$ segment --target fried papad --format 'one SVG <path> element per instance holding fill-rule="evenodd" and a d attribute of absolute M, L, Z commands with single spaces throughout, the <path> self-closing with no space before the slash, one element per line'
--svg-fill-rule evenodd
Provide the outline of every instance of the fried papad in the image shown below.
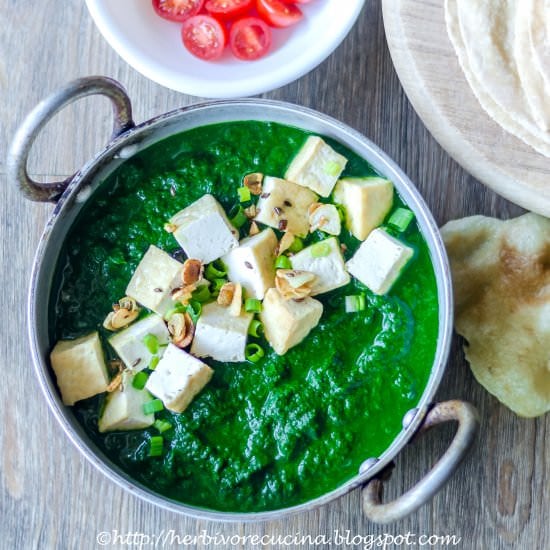
<path fill-rule="evenodd" d="M 449 222 L 441 230 L 451 263 L 455 303 L 455 328 L 467 341 L 465 348 L 466 357 L 477 380 L 503 403 L 520 416 L 533 417 L 541 415 L 550 410 L 550 219 L 530 213 L 514 219 L 503 221 L 482 216 L 474 216 Z"/>

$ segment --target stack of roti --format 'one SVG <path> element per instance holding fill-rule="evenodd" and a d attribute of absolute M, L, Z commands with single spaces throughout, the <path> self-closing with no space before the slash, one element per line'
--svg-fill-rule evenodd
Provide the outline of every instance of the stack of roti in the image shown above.
<path fill-rule="evenodd" d="M 476 379 L 501 401 L 519 415 L 527 417 L 542 415 L 550 410 L 550 219 L 530 213 L 511 220 L 504 221 L 482 216 L 473 216 L 449 222 L 441 230 L 450 259 L 455 297 L 455 325 L 457 332 L 466 338 L 465 353 Z"/>
<path fill-rule="evenodd" d="M 503 128 L 525 142 L 543 155 L 550 157 L 550 0 L 445 0 L 445 14 L 448 33 L 462 68 L 471 88 L 484 110 Z"/>

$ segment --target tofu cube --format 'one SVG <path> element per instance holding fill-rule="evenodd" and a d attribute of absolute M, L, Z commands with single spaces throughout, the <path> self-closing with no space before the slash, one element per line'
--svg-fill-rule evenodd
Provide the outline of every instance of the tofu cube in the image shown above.
<path fill-rule="evenodd" d="M 263 299 L 266 290 L 274 286 L 275 272 L 275 252 L 278 242 L 277 238 L 273 230 L 268 228 L 254 236 L 243 239 L 238 247 L 233 249 L 221 259 L 227 267 L 228 278 L 231 282 L 240 283 L 245 290 L 248 297 Z"/>
<path fill-rule="evenodd" d="M 307 236 L 309 229 L 309 222 L 308 209 L 311 204 L 317 201 L 318 197 L 315 193 L 295 183 L 278 178 L 265 176 L 262 186 L 262 192 L 258 201 L 257 206 L 259 211 L 255 218 L 256 221 L 283 231 L 289 231 L 298 236 Z"/>
<path fill-rule="evenodd" d="M 167 253 L 153 245 L 151 245 L 138 265 L 126 289 L 126 294 L 147 308 L 162 316 L 173 307 L 171 292 L 182 285 L 182 264 L 173 258 Z"/>
<path fill-rule="evenodd" d="M 57 379 L 57 384 L 60 390 L 63 404 L 71 406 L 76 402 L 93 396 L 106 391 L 110 380 L 98 332 L 94 332 L 74 340 L 62 340 L 57 342 L 50 355 L 51 364 Z"/>
<path fill-rule="evenodd" d="M 285 174 L 286 179 L 311 189 L 315 192 L 324 197 L 328 197 L 331 193 L 338 179 L 345 168 L 347 163 L 347 159 L 335 151 L 318 136 L 310 136 L 292 161 Z"/>
<path fill-rule="evenodd" d="M 336 207 L 332 204 L 321 204 L 312 212 L 311 212 L 309 217 L 310 221 L 310 232 L 317 230 L 319 230 L 325 233 L 337 236 L 341 233 L 341 226 L 340 215 Z"/>
<path fill-rule="evenodd" d="M 413 249 L 407 246 L 381 229 L 374 229 L 352 257 L 346 264 L 350 273 L 369 288 L 374 293 L 380 295 L 386 294 L 391 288 L 414 253 Z"/>
<path fill-rule="evenodd" d="M 219 258 L 238 245 L 238 232 L 231 224 L 218 201 L 212 195 L 206 194 L 199 199 L 172 217 L 170 223 L 178 228 L 172 233 L 189 258 L 198 259 L 205 263 L 209 263 Z"/>
<path fill-rule="evenodd" d="M 302 251 L 290 257 L 292 268 L 310 272 L 315 274 L 316 278 L 313 283 L 311 295 L 315 295 L 327 292 L 348 284 L 351 279 L 345 267 L 344 261 L 338 240 L 334 237 L 330 237 L 303 249 Z"/>
<path fill-rule="evenodd" d="M 298 302 L 294 300 L 285 300 L 276 288 L 271 288 L 266 293 L 260 318 L 264 326 L 266 338 L 274 350 L 279 355 L 283 355 L 291 348 L 302 342 L 313 328 L 319 323 L 323 310 L 323 304 L 309 296 Z"/>
<path fill-rule="evenodd" d="M 221 306 L 214 302 L 203 306 L 202 312 L 197 323 L 190 353 L 198 357 L 211 357 L 217 361 L 228 362 L 238 362 L 245 361 L 245 352 L 248 330 L 253 314 L 242 313 L 239 317 L 232 316 L 228 307 Z"/>
<path fill-rule="evenodd" d="M 214 372 L 209 366 L 173 344 L 169 344 L 162 358 L 148 380 L 145 388 L 156 397 L 162 400 L 166 408 L 174 412 L 183 412 L 195 397 L 210 380 Z"/>
<path fill-rule="evenodd" d="M 166 346 L 170 340 L 170 336 L 167 328 L 162 318 L 156 314 L 152 314 L 134 323 L 127 328 L 117 333 L 109 338 L 109 342 L 128 369 L 137 372 L 149 366 L 154 356 L 162 357 Z M 148 335 L 153 336 L 158 344 L 158 349 L 154 354 L 144 341 Z"/>
<path fill-rule="evenodd" d="M 134 388 L 132 384 L 135 374 L 129 371 L 122 372 L 122 383 L 120 387 L 107 395 L 104 409 L 98 421 L 98 427 L 100 432 L 104 432 L 118 430 L 135 430 L 147 428 L 152 425 L 155 419 L 154 414 L 144 414 L 143 409 L 143 405 L 152 399 L 150 393 L 144 389 L 140 390 Z"/>
<path fill-rule="evenodd" d="M 335 188 L 333 197 L 335 202 L 344 206 L 346 213 L 346 227 L 358 240 L 364 240 L 374 228 L 380 226 L 391 209 L 393 204 L 394 188 L 391 181 L 378 177 L 368 177 L 364 178 L 345 178 L 338 181 Z"/>

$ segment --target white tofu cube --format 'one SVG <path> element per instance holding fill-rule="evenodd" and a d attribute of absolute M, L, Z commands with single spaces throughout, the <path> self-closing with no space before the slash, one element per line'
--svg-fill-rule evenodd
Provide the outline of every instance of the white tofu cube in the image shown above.
<path fill-rule="evenodd" d="M 350 273 L 369 288 L 373 293 L 381 295 L 386 294 L 391 288 L 414 253 L 413 249 L 407 246 L 381 229 L 374 229 L 352 257 L 346 264 Z"/>
<path fill-rule="evenodd" d="M 332 204 L 321 204 L 312 212 L 311 212 L 309 217 L 310 223 L 310 232 L 317 230 L 319 230 L 325 233 L 337 236 L 341 233 L 341 226 L 340 215 L 336 207 Z"/>
<path fill-rule="evenodd" d="M 243 239 L 238 247 L 233 249 L 226 255 L 222 259 L 227 268 L 229 281 L 236 283 L 240 283 L 245 290 L 248 297 L 262 299 L 267 289 L 274 286 L 275 272 L 275 252 L 278 242 L 277 238 L 273 230 L 269 228 L 254 236 Z"/>
<path fill-rule="evenodd" d="M 152 314 L 134 323 L 127 328 L 117 333 L 109 338 L 109 342 L 128 369 L 137 372 L 150 366 L 151 361 L 154 356 L 161 358 L 166 346 L 170 340 L 170 336 L 167 328 L 162 318 L 156 314 Z M 150 346 L 148 347 L 145 342 L 147 338 L 151 339 L 158 344 L 158 351 L 152 353 Z"/>
<path fill-rule="evenodd" d="M 189 258 L 198 259 L 205 263 L 209 263 L 219 258 L 238 245 L 238 232 L 231 224 L 221 206 L 212 195 L 207 194 L 176 214 L 171 218 L 170 223 L 178 228 L 172 233 Z"/>
<path fill-rule="evenodd" d="M 345 178 L 338 181 L 335 188 L 333 197 L 335 202 L 344 206 L 346 213 L 346 226 L 353 235 L 360 240 L 364 240 L 374 228 L 380 226 L 391 209 L 393 204 L 394 188 L 392 182 L 386 179 L 378 177 L 368 177 L 364 178 Z"/>
<path fill-rule="evenodd" d="M 290 257 L 292 268 L 310 272 L 315 274 L 316 278 L 313 283 L 311 295 L 315 295 L 327 292 L 348 284 L 351 279 L 345 267 L 344 261 L 338 240 L 334 237 L 330 237 L 303 249 L 302 251 Z"/>
<path fill-rule="evenodd" d="M 150 393 L 144 389 L 139 390 L 133 387 L 132 383 L 135 375 L 129 371 L 122 372 L 122 383 L 120 387 L 107 395 L 105 405 L 101 416 L 98 422 L 98 427 L 100 432 L 119 430 L 135 430 L 147 428 L 152 425 L 155 419 L 154 413 L 150 414 L 144 414 L 143 409 L 143 405 L 152 399 Z"/>
<path fill-rule="evenodd" d="M 285 174 L 285 178 L 300 185 L 308 187 L 323 197 L 328 197 L 331 193 L 338 179 L 345 168 L 347 163 L 347 159 L 335 151 L 318 136 L 310 136 L 292 161 Z"/>
<path fill-rule="evenodd" d="M 309 230 L 309 222 L 308 209 L 311 204 L 317 201 L 318 197 L 315 193 L 295 183 L 278 178 L 265 176 L 262 186 L 262 192 L 257 204 L 258 213 L 255 218 L 256 221 L 283 231 L 289 231 L 296 235 L 303 236 L 307 235 Z"/>
<path fill-rule="evenodd" d="M 162 316 L 174 306 L 171 296 L 172 291 L 182 285 L 182 264 L 173 258 L 167 253 L 153 245 L 151 245 L 138 265 L 126 289 L 126 294 L 144 306 Z"/>
<path fill-rule="evenodd" d="M 274 350 L 279 355 L 283 355 L 291 348 L 302 342 L 313 328 L 319 323 L 323 310 L 323 304 L 309 296 L 299 301 L 284 299 L 276 288 L 271 288 L 266 293 L 260 318 L 264 326 L 266 338 Z"/>
<path fill-rule="evenodd" d="M 202 312 L 197 323 L 190 353 L 198 357 L 211 357 L 217 361 L 228 362 L 238 362 L 245 361 L 245 352 L 248 330 L 253 314 L 243 313 L 237 317 L 231 315 L 230 308 L 221 306 L 214 302 L 203 306 Z"/>
<path fill-rule="evenodd" d="M 210 380 L 214 371 L 207 365 L 183 350 L 170 343 L 161 360 L 147 381 L 146 389 L 158 398 L 162 400 L 166 408 L 174 412 L 183 412 L 195 397 Z"/>
<path fill-rule="evenodd" d="M 50 355 L 51 364 L 56 376 L 64 405 L 72 405 L 76 402 L 106 391 L 110 380 L 98 332 L 94 332 L 74 340 L 62 340 L 56 343 Z"/>

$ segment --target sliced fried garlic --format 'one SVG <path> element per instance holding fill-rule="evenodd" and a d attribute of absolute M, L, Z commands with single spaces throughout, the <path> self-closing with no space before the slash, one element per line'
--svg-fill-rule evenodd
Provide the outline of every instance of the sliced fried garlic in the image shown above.
<path fill-rule="evenodd" d="M 168 329 L 172 337 L 172 342 L 180 348 L 185 348 L 191 343 L 194 333 L 194 325 L 192 319 L 188 313 L 175 313 L 170 318 L 168 325 Z"/>
<path fill-rule="evenodd" d="M 259 234 L 260 232 L 260 231 L 259 227 L 255 221 L 253 221 L 250 226 L 249 232 L 249 236 L 253 236 Z"/>
<path fill-rule="evenodd" d="M 311 217 L 314 212 L 323 205 L 323 203 L 315 202 L 314 202 L 308 206 L 308 216 L 310 216 Z"/>
<path fill-rule="evenodd" d="M 195 285 L 188 285 L 172 290 L 171 297 L 175 302 L 179 302 L 185 305 L 187 305 L 191 299 L 193 291 L 195 290 Z"/>
<path fill-rule="evenodd" d="M 113 311 L 108 314 L 103 323 L 104 328 L 111 331 L 115 331 L 125 327 L 139 317 L 140 309 L 135 299 L 125 296 L 113 305 Z"/>
<path fill-rule="evenodd" d="M 242 307 L 242 287 L 240 283 L 235 283 L 235 287 L 232 301 L 229 307 L 229 313 L 231 316 L 238 317 L 240 316 Z"/>
<path fill-rule="evenodd" d="M 124 308 L 120 308 L 114 314 L 111 320 L 111 324 L 115 330 L 125 327 L 135 320 L 139 315 L 139 310 L 134 310 L 130 311 Z"/>
<path fill-rule="evenodd" d="M 252 173 L 245 176 L 243 180 L 243 184 L 249 189 L 252 195 L 260 195 L 262 192 L 263 173 Z"/>
<path fill-rule="evenodd" d="M 335 235 L 339 235 L 341 231 L 341 220 L 337 208 L 332 204 L 326 204 L 314 203 L 308 210 L 309 215 L 310 231 L 320 230 L 328 234 Z"/>
<path fill-rule="evenodd" d="M 235 287 L 236 287 L 235 283 L 228 282 L 223 285 L 220 290 L 217 299 L 218 304 L 224 307 L 229 307 L 232 303 L 235 292 Z"/>
<path fill-rule="evenodd" d="M 122 373 L 119 372 L 111 381 L 108 385 L 106 389 L 107 393 L 111 393 L 119 389 L 123 390 L 122 389 Z"/>
<path fill-rule="evenodd" d="M 201 261 L 197 259 L 186 259 L 183 265 L 182 274 L 182 280 L 184 286 L 195 285 L 199 282 L 202 277 L 204 267 Z"/>
<path fill-rule="evenodd" d="M 251 219 L 255 217 L 257 213 L 257 208 L 255 204 L 253 204 L 248 207 L 244 209 L 244 213 L 248 219 Z"/>
<path fill-rule="evenodd" d="M 164 230 L 169 233 L 173 233 L 177 230 L 178 226 L 176 224 L 167 222 L 169 223 L 167 223 L 164 224 Z"/>
<path fill-rule="evenodd" d="M 286 231 L 288 232 L 285 232 L 279 243 L 277 251 L 277 255 L 279 255 L 283 253 L 290 248 L 295 239 L 295 235 L 290 231 Z"/>
<path fill-rule="evenodd" d="M 220 305 L 224 307 L 228 307 L 230 315 L 237 317 L 240 316 L 242 305 L 242 287 L 240 283 L 236 283 L 228 282 L 223 285 L 218 295 L 217 302 Z"/>
<path fill-rule="evenodd" d="M 135 299 L 127 296 L 118 301 L 119 308 L 125 309 L 129 311 L 139 311 L 139 308 Z"/>
<path fill-rule="evenodd" d="M 275 285 L 280 294 L 285 300 L 305 298 L 311 294 L 312 287 L 313 283 L 316 278 L 316 275 L 310 272 L 306 271 L 287 269 L 278 269 L 276 273 Z"/>

